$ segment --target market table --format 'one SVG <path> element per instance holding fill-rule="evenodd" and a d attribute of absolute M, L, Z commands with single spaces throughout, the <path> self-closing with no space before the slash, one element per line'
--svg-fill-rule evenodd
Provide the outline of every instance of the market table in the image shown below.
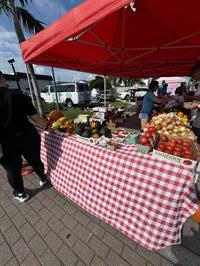
<path fill-rule="evenodd" d="M 55 134 L 45 132 L 41 132 L 41 157 L 45 165 L 47 175 L 51 180 L 53 186 L 59 191 L 74 202 L 87 211 L 123 233 L 139 244 L 153 251 L 174 244 L 180 243 L 181 239 L 181 230 L 186 219 L 198 209 L 197 198 L 191 170 L 185 166 L 181 166 L 173 162 L 167 162 L 160 159 L 155 159 L 149 154 L 142 154 L 137 152 L 134 145 L 126 144 L 120 144 L 120 148 L 115 151 L 108 150 L 90 143 L 85 143 L 73 136 L 65 138 Z"/>

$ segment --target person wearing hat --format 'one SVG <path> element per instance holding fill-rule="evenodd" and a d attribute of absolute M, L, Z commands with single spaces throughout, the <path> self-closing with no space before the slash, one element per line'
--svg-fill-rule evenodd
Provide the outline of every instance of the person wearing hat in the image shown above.
<path fill-rule="evenodd" d="M 39 185 L 44 186 L 48 182 L 44 172 L 44 166 L 40 158 L 40 136 L 30 120 L 42 127 L 44 129 L 48 129 L 47 121 L 40 116 L 31 102 L 29 97 L 19 92 L 13 92 L 7 88 L 5 80 L 1 71 L 0 72 L 0 142 L 2 150 L 2 155 L 0 159 L 0 163 L 6 171 L 9 184 L 10 184 L 13 189 L 13 197 L 20 202 L 26 201 L 29 197 L 26 192 L 25 194 L 23 180 L 21 175 L 22 161 L 22 155 L 33 168 L 39 177 Z"/>

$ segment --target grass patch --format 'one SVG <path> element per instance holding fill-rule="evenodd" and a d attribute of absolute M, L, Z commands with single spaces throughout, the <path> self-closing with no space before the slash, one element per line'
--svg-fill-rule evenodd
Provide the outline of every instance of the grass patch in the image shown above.
<path fill-rule="evenodd" d="M 63 111 L 65 116 L 69 118 L 71 120 L 73 120 L 79 116 L 77 115 L 84 114 L 92 114 L 92 111 L 90 110 L 84 109 L 83 111 L 83 108 L 77 107 L 73 107 L 73 108 L 66 110 Z"/>
<path fill-rule="evenodd" d="M 125 102 L 123 102 L 119 100 L 114 100 L 116 101 L 107 102 L 107 105 L 110 105 L 114 107 L 126 108 L 127 107 L 130 105 L 127 101 L 127 103 Z"/>

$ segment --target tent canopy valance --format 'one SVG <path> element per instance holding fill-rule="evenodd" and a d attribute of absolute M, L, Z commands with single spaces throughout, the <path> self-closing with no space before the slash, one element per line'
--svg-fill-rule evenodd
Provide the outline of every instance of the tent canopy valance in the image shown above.
<path fill-rule="evenodd" d="M 47 28 L 21 44 L 24 61 L 36 64 L 99 74 L 105 75 L 134 77 L 183 76 L 188 75 L 190 68 L 200 57 L 200 18 L 199 14 L 200 4 L 199 0 L 186 1 L 178 0 L 137 0 L 133 1 L 129 0 L 87 0 L 72 10 Z"/>

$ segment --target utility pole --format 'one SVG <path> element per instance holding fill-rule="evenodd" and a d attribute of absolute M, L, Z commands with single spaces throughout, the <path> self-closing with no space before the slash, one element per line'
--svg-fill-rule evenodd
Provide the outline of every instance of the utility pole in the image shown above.
<path fill-rule="evenodd" d="M 15 78 L 19 92 L 21 92 L 21 88 L 19 82 L 17 74 L 15 70 L 14 64 L 15 60 L 14 59 L 10 59 L 9 61 L 8 59 L 8 63 L 11 65 Z"/>

